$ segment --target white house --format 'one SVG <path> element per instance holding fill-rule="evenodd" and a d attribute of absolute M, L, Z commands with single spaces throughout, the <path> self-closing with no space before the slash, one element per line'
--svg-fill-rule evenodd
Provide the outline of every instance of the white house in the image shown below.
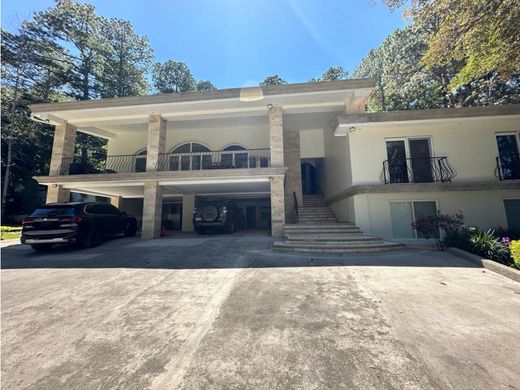
<path fill-rule="evenodd" d="M 142 238 L 159 237 L 162 227 L 192 231 L 192 211 L 199 200 L 216 197 L 234 200 L 244 210 L 248 227 L 269 228 L 276 237 L 283 234 L 285 224 L 303 223 L 317 194 L 332 208 L 335 220 L 355 224 L 367 234 L 398 241 L 417 238 L 409 224 L 415 215 L 462 209 L 468 223 L 486 227 L 520 228 L 520 109 L 518 105 L 379 113 L 364 113 L 365 102 L 376 82 L 370 79 L 219 90 L 215 91 L 32 105 L 32 119 L 52 123 L 56 127 L 49 176 L 37 177 L 38 182 L 48 186 L 48 202 L 68 201 L 70 191 L 110 197 L 114 205 L 142 219 Z M 90 161 L 74 156 L 75 135 L 79 131 L 108 139 L 108 156 L 103 166 L 93 166 Z"/>

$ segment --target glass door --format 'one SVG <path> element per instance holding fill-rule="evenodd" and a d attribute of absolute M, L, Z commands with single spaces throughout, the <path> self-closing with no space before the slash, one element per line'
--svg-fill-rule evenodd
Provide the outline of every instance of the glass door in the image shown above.
<path fill-rule="evenodd" d="M 501 134 L 496 136 L 496 140 L 499 154 L 498 161 L 499 159 L 499 169 L 501 169 L 501 173 L 502 179 L 509 180 L 516 179 L 520 179 L 520 159 L 518 143 L 518 134 Z"/>
<path fill-rule="evenodd" d="M 406 161 L 406 148 L 404 140 L 390 140 L 386 142 L 387 155 L 388 163 L 388 169 L 389 179 L 390 183 L 408 183 L 408 171 Z"/>
<path fill-rule="evenodd" d="M 409 139 L 409 147 L 411 167 L 413 180 L 411 181 L 418 183 L 422 183 L 433 182 L 433 178 L 432 163 L 429 138 L 423 139 Z"/>

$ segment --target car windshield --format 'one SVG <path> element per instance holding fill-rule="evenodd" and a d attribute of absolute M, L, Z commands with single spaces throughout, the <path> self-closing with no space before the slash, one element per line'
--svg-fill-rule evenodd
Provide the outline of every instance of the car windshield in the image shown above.
<path fill-rule="evenodd" d="M 64 216 L 74 216 L 75 208 L 70 206 L 53 206 L 51 207 L 45 207 L 39 208 L 33 212 L 30 216 L 33 217 L 41 217 Z"/>

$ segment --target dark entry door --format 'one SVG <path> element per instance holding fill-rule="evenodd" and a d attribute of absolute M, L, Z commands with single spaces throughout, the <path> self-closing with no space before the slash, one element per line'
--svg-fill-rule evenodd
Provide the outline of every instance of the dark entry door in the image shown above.
<path fill-rule="evenodd" d="M 315 167 L 308 163 L 302 163 L 301 166 L 302 190 L 303 194 L 316 194 L 317 192 L 316 178 Z"/>
<path fill-rule="evenodd" d="M 433 182 L 432 168 L 432 164 L 429 139 L 410 139 L 409 143 L 411 162 L 411 166 L 413 177 L 413 182 L 422 183 Z"/>
<path fill-rule="evenodd" d="M 246 209 L 246 228 L 251 229 L 256 228 L 256 206 L 247 206 Z"/>

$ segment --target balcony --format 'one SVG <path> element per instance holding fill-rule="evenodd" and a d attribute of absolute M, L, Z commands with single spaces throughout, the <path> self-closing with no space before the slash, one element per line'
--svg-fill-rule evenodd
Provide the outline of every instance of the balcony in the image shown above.
<path fill-rule="evenodd" d="M 218 151 L 183 153 L 166 153 L 160 154 L 156 166 L 156 171 L 195 171 L 217 169 L 242 169 L 265 168 L 270 167 L 270 149 L 266 148 L 264 149 L 245 149 L 233 151 Z M 57 174 L 59 175 L 108 174 L 113 173 L 123 173 L 146 172 L 146 155 L 114 155 L 112 156 L 107 156 L 105 162 L 99 163 L 87 158 L 76 157 L 63 159 Z"/>
<path fill-rule="evenodd" d="M 453 167 L 449 164 L 447 157 L 428 157 L 424 158 L 412 158 L 389 160 L 383 161 L 383 170 L 380 179 L 384 184 L 395 183 L 421 183 L 444 182 L 449 182 L 456 176 L 456 172 Z"/>
<path fill-rule="evenodd" d="M 516 180 L 520 179 L 520 154 L 510 153 L 512 154 L 508 154 L 496 157 L 496 163 L 495 176 L 501 180 Z"/>

